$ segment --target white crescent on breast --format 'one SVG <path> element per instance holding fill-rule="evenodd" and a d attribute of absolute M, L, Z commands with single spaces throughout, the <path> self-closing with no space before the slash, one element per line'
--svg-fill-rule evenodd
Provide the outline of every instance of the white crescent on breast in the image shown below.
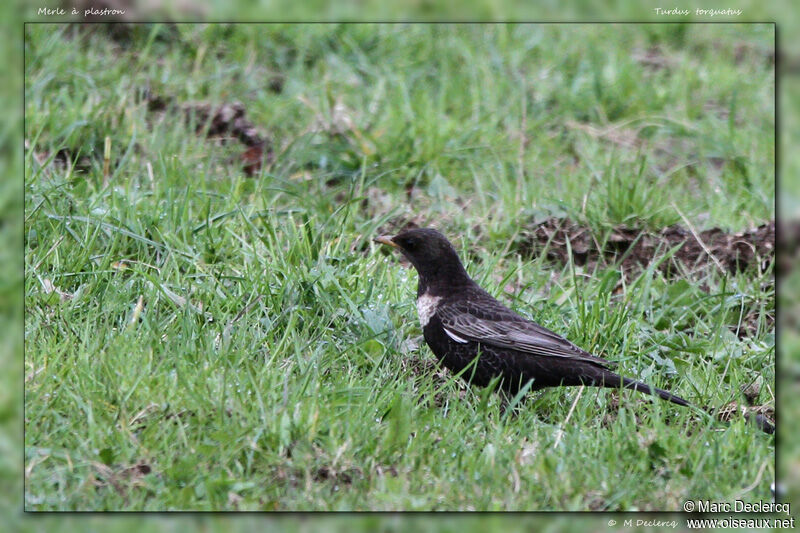
<path fill-rule="evenodd" d="M 421 325 L 424 328 L 428 323 L 436 311 L 438 303 L 441 299 L 440 297 L 431 296 L 427 294 L 423 294 L 417 298 L 417 309 Z"/>

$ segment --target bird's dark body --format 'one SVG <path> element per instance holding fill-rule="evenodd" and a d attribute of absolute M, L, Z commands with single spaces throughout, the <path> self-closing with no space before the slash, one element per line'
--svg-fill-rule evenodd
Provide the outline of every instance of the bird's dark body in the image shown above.
<path fill-rule="evenodd" d="M 531 391 L 551 386 L 576 384 L 567 375 L 569 371 L 563 368 L 554 368 L 553 361 L 540 361 L 533 357 L 524 358 L 513 350 L 502 349 L 472 341 L 465 343 L 456 342 L 447 336 L 438 318 L 434 317 L 423 329 L 424 339 L 441 364 L 454 373 L 459 373 L 475 361 L 475 364 L 461 375 L 463 379 L 472 384 L 483 387 L 488 386 L 495 377 L 501 377 L 500 387 L 511 394 L 516 394 L 529 380 L 533 380 Z"/>
<path fill-rule="evenodd" d="M 557 334 L 513 312 L 476 284 L 468 275 L 452 246 L 443 235 L 433 229 L 414 229 L 391 238 L 381 237 L 378 241 L 399 248 L 415 267 L 419 275 L 417 302 L 425 340 L 441 364 L 470 383 L 479 386 L 487 386 L 497 377 L 501 388 L 512 395 L 530 383 L 530 391 L 547 387 L 584 385 L 616 388 L 623 387 L 654 395 L 681 405 L 689 405 L 685 400 L 668 392 L 619 375 L 609 369 L 612 363 L 589 353 Z"/>
<path fill-rule="evenodd" d="M 681 405 L 689 405 L 686 401 L 670 393 L 633 380 L 624 378 L 608 369 L 609 363 L 584 351 L 538 325 L 540 332 L 547 332 L 559 338 L 563 347 L 573 350 L 586 359 L 580 359 L 539 355 L 462 338 L 465 342 L 459 342 L 448 335 L 438 313 L 434 313 L 423 328 L 425 341 L 441 364 L 454 373 L 462 372 L 461 377 L 470 384 L 483 387 L 488 386 L 492 380 L 499 377 L 499 387 L 510 395 L 514 395 L 531 381 L 529 389 L 533 391 L 548 387 L 585 385 L 615 388 L 624 387 L 655 395 Z M 534 324 L 505 307 L 478 286 L 474 285 L 461 288 L 446 296 L 442 295 L 438 304 L 439 308 L 454 307 L 467 310 L 469 314 L 483 320 L 502 320 Z M 426 287 L 426 292 L 435 296 L 433 287 Z"/>
<path fill-rule="evenodd" d="M 378 237 L 376 241 L 399 249 L 418 271 L 417 307 L 425 340 L 441 364 L 470 383 L 479 386 L 487 386 L 497 377 L 501 388 L 512 396 L 528 385 L 530 390 L 561 386 L 591 386 L 630 389 L 655 396 L 682 406 L 691 405 L 686 400 L 669 392 L 617 374 L 611 370 L 612 363 L 586 351 L 557 334 L 521 316 L 500 303 L 470 278 L 450 242 L 438 231 L 426 228 L 416 228 L 391 237 Z M 774 425 L 762 415 L 747 416 L 766 433 L 774 433 Z"/>

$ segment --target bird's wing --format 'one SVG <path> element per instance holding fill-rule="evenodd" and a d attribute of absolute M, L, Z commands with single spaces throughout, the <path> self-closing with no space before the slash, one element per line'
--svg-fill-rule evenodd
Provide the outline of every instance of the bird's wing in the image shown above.
<path fill-rule="evenodd" d="M 557 334 L 515 313 L 492 298 L 488 299 L 481 298 L 478 302 L 466 300 L 445 302 L 437 307 L 436 313 L 446 331 L 453 338 L 459 337 L 489 345 L 516 350 L 533 355 L 559 357 L 588 362 L 608 368 L 613 363 L 589 353 Z"/>

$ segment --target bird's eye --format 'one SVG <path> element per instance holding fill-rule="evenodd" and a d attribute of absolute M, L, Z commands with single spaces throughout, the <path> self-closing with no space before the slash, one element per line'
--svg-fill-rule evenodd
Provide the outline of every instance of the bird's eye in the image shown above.
<path fill-rule="evenodd" d="M 407 240 L 406 238 L 405 245 L 406 249 L 411 250 L 415 248 L 416 248 L 417 244 L 418 244 L 416 239 L 412 238 L 408 238 Z"/>

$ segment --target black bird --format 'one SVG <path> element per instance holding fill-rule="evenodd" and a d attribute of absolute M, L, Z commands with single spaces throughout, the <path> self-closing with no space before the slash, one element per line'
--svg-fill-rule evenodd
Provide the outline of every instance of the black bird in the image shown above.
<path fill-rule="evenodd" d="M 426 342 L 442 364 L 456 374 L 464 370 L 462 378 L 475 385 L 486 386 L 495 378 L 500 378 L 500 387 L 512 396 L 529 383 L 531 391 L 548 387 L 581 385 L 614 388 L 623 387 L 656 396 L 682 406 L 691 406 L 686 400 L 669 392 L 617 374 L 609 369 L 613 363 L 587 352 L 561 336 L 521 316 L 500 303 L 469 277 L 451 243 L 439 232 L 430 228 L 415 228 L 393 236 L 379 236 L 374 241 L 399 249 L 418 271 L 417 309 Z M 776 427 L 763 414 L 748 411 L 744 417 L 766 433 L 773 434 Z"/>
<path fill-rule="evenodd" d="M 393 236 L 376 237 L 376 242 L 398 248 L 418 272 L 417 308 L 425 340 L 441 364 L 457 374 L 475 361 L 474 367 L 466 369 L 461 377 L 473 384 L 486 387 L 495 377 L 500 377 L 500 387 L 513 396 L 531 381 L 530 390 L 559 386 L 591 386 L 615 388 L 623 387 L 654 395 L 679 405 L 688 406 L 689 402 L 669 392 L 617 374 L 610 370 L 611 362 L 591 354 L 559 335 L 521 316 L 500 303 L 470 278 L 451 243 L 438 231 L 428 228 L 415 228 Z"/>

